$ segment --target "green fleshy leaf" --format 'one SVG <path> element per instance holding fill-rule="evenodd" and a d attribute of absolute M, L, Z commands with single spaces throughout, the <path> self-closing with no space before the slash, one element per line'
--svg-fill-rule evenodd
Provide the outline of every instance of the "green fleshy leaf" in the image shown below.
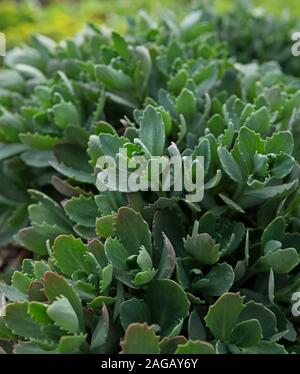
<path fill-rule="evenodd" d="M 226 263 L 221 263 L 223 264 L 218 264 L 213 267 L 208 274 L 207 274 L 201 279 L 193 284 L 193 288 L 198 289 L 207 294 L 213 296 L 220 296 L 225 292 L 229 291 L 234 281 L 234 272 L 231 266 Z"/>
<path fill-rule="evenodd" d="M 234 211 L 241 213 L 245 213 L 245 211 L 236 203 L 232 200 L 226 196 L 220 193 L 218 195 L 229 208 Z"/>
<path fill-rule="evenodd" d="M 102 278 L 100 282 L 100 292 L 102 292 L 102 293 L 107 290 L 113 279 L 113 266 L 110 264 L 108 265 L 102 269 Z"/>
<path fill-rule="evenodd" d="M 254 156 L 256 153 L 263 154 L 265 145 L 259 134 L 252 130 L 246 127 L 242 127 L 239 132 L 238 141 L 237 140 L 238 149 L 243 159 L 247 166 L 249 173 L 252 173 L 254 169 Z"/>
<path fill-rule="evenodd" d="M 245 348 L 242 351 L 243 353 L 248 354 L 286 354 L 287 352 L 283 346 L 273 341 L 261 341 L 260 343 L 254 346 Z"/>
<path fill-rule="evenodd" d="M 89 303 L 88 302 L 88 307 L 97 309 L 101 307 L 105 304 L 106 305 L 111 305 L 115 303 L 117 301 L 116 298 L 114 298 L 106 296 L 99 296 L 97 297 Z"/>
<path fill-rule="evenodd" d="M 146 108 L 143 114 L 140 124 L 139 137 L 148 150 L 152 156 L 159 156 L 163 154 L 165 143 L 165 133 L 164 124 L 160 114 L 154 107 L 149 105 Z"/>
<path fill-rule="evenodd" d="M 138 286 L 142 286 L 150 282 L 154 278 L 156 274 L 156 270 L 153 269 L 151 270 L 142 271 L 136 274 L 134 279 L 133 283 Z"/>
<path fill-rule="evenodd" d="M 28 293 L 28 289 L 31 282 L 31 281 L 30 277 L 18 271 L 15 271 L 12 277 L 12 286 L 24 294 L 26 294 Z"/>
<path fill-rule="evenodd" d="M 247 127 L 253 130 L 258 133 L 265 134 L 267 131 L 270 125 L 269 113 L 266 107 L 263 107 L 258 110 L 250 115 L 245 124 Z"/>
<path fill-rule="evenodd" d="M 293 151 L 294 146 L 294 142 L 293 137 L 291 133 L 287 131 L 283 132 L 274 133 L 271 137 L 266 139 L 265 149 L 266 153 L 273 153 L 278 154 L 282 152 L 291 155 Z"/>
<path fill-rule="evenodd" d="M 28 312 L 28 308 L 29 304 L 25 301 L 26 302 L 19 302 L 8 304 L 5 309 L 5 317 L 4 317 L 6 324 L 11 331 L 15 334 L 26 338 L 39 339 L 44 339 L 45 337 L 41 329 L 41 325 L 33 319 Z"/>
<path fill-rule="evenodd" d="M 25 301 L 27 298 L 26 294 L 25 294 L 17 289 L 13 288 L 15 287 L 10 286 L 3 284 L 5 285 L 0 285 L 0 291 L 11 301 Z"/>
<path fill-rule="evenodd" d="M 142 324 L 134 323 L 127 328 L 123 342 L 121 344 L 122 349 L 122 353 L 127 354 L 159 354 L 159 338 L 155 336 L 154 331 L 146 324 Z"/>
<path fill-rule="evenodd" d="M 284 235 L 286 229 L 286 225 L 285 221 L 283 217 L 277 217 L 270 223 L 264 231 L 264 232 L 262 236 L 261 243 L 262 248 L 265 248 L 266 244 L 270 241 L 272 240 L 281 241 Z"/>
<path fill-rule="evenodd" d="M 163 240 L 164 244 L 163 249 L 161 254 L 160 263 L 159 261 L 157 276 L 156 274 L 157 279 L 166 279 L 170 278 L 175 268 L 176 262 L 176 255 L 172 244 L 165 234 L 163 232 Z"/>
<path fill-rule="evenodd" d="M 28 308 L 28 312 L 35 321 L 47 325 L 52 324 L 52 322 L 48 315 L 47 314 L 47 305 L 43 304 L 39 302 L 30 302 Z"/>
<path fill-rule="evenodd" d="M 108 311 L 105 305 L 103 305 L 100 317 L 93 333 L 91 340 L 91 349 L 95 349 L 104 344 L 106 340 L 108 334 L 109 324 L 109 316 Z"/>
<path fill-rule="evenodd" d="M 56 274 L 51 272 L 47 272 L 44 279 L 45 285 L 45 293 L 50 301 L 55 301 L 59 297 L 63 296 L 68 299 L 72 307 L 76 314 L 79 322 L 79 327 L 81 331 L 84 331 L 84 318 L 83 311 L 80 298 L 73 288 L 68 284 L 64 278 Z"/>
<path fill-rule="evenodd" d="M 58 346 L 58 351 L 60 354 L 64 354 L 77 353 L 81 345 L 82 345 L 86 338 L 86 334 L 80 334 L 78 335 L 64 336 L 60 338 L 60 340 Z"/>
<path fill-rule="evenodd" d="M 59 128 L 64 128 L 68 125 L 78 125 L 80 122 L 79 115 L 75 106 L 70 102 L 61 102 L 61 103 L 54 105 L 52 109 L 54 114 L 54 120 L 56 124 Z"/>
<path fill-rule="evenodd" d="M 294 180 L 291 182 L 274 186 L 269 186 L 250 190 L 244 193 L 243 197 L 240 199 L 239 204 L 243 209 L 258 205 L 269 199 L 272 199 L 276 197 L 284 197 L 292 193 L 297 188 L 298 184 L 298 180 Z"/>
<path fill-rule="evenodd" d="M 83 183 L 94 184 L 95 182 L 95 178 L 91 173 L 87 172 L 64 165 L 66 164 L 55 162 L 57 161 L 50 161 L 49 164 L 57 171 L 63 175 L 67 177 Z"/>
<path fill-rule="evenodd" d="M 125 207 L 121 207 L 118 211 L 116 223 L 116 232 L 123 245 L 127 249 L 129 253 L 138 254 L 140 247 L 144 246 L 147 251 L 150 255 L 152 254 L 151 233 L 147 224 L 143 219 L 141 215 L 132 209 Z M 130 225 L 127 223 L 130 222 Z"/>
<path fill-rule="evenodd" d="M 158 280 L 151 282 L 146 292 L 146 298 L 153 322 L 160 326 L 160 336 L 172 336 L 172 332 L 179 322 L 184 320 L 187 317 L 190 305 L 186 295 L 182 288 L 172 280 Z M 160 308 L 156 308 L 158 304 Z"/>
<path fill-rule="evenodd" d="M 194 309 L 190 314 L 190 315 L 188 323 L 188 328 L 189 338 L 192 340 L 201 340 L 206 341 L 207 339 L 207 333 L 203 324 L 196 310 Z"/>
<path fill-rule="evenodd" d="M 10 144 L 0 143 L 0 160 L 4 160 L 5 159 L 19 154 L 28 149 L 29 148 L 25 145 L 16 143 Z"/>
<path fill-rule="evenodd" d="M 299 255 L 296 250 L 297 249 L 291 248 L 286 249 L 279 249 L 274 252 L 269 251 L 265 256 L 260 257 L 258 261 L 254 264 L 253 268 L 252 268 L 254 272 L 267 272 L 272 268 L 275 273 L 282 274 L 288 273 L 298 265 L 300 260 Z"/>
<path fill-rule="evenodd" d="M 79 323 L 78 318 L 69 301 L 66 297 L 63 296 L 58 298 L 48 307 L 47 312 L 48 315 L 54 322 L 58 327 L 70 333 L 78 333 Z"/>
<path fill-rule="evenodd" d="M 131 78 L 120 70 L 117 70 L 110 66 L 102 65 L 96 65 L 95 68 L 95 72 L 97 79 L 105 85 L 109 90 L 118 91 L 127 91 L 133 88 L 133 83 Z"/>
<path fill-rule="evenodd" d="M 195 95 L 190 91 L 185 88 L 184 88 L 176 100 L 176 109 L 178 114 L 182 114 L 184 117 L 187 123 L 189 123 L 192 119 L 196 111 L 197 101 Z"/>
<path fill-rule="evenodd" d="M 202 233 L 204 234 L 197 234 L 192 236 L 188 236 L 186 240 L 184 240 L 184 247 L 188 254 L 192 257 L 196 259 L 203 265 L 211 265 L 217 262 L 220 256 L 219 245 L 216 245 L 213 239 L 208 234 Z"/>
<path fill-rule="evenodd" d="M 239 322 L 247 321 L 251 319 L 255 316 L 255 317 L 259 322 L 262 329 L 263 339 L 267 339 L 276 334 L 277 332 L 276 322 L 276 317 L 272 311 L 263 305 L 250 300 L 249 302 L 245 304 L 245 308 L 242 311 L 239 317 Z"/>
<path fill-rule="evenodd" d="M 76 222 L 76 224 L 82 225 L 86 227 L 95 227 L 95 223 L 96 219 L 99 214 L 98 209 L 95 202 L 93 198 L 81 195 L 78 197 L 73 197 L 65 203 L 63 205 L 64 209 L 66 213 L 72 221 Z"/>
<path fill-rule="evenodd" d="M 95 201 L 99 211 L 101 212 L 101 215 L 109 215 L 113 213 L 114 212 L 116 213 L 120 207 L 124 205 L 123 202 L 123 194 L 117 191 L 106 191 L 106 192 L 100 195 L 96 195 L 95 197 Z"/>
<path fill-rule="evenodd" d="M 39 344 L 31 342 L 20 342 L 15 346 L 14 353 L 19 354 L 50 354 L 57 353 L 57 351 L 49 349 L 43 349 Z"/>
<path fill-rule="evenodd" d="M 166 337 L 161 340 L 159 344 L 161 354 L 174 354 L 176 350 L 178 345 L 181 344 L 183 345 L 187 341 L 185 337 L 183 336 L 177 336 L 175 337 Z"/>
<path fill-rule="evenodd" d="M 139 252 L 139 254 L 137 258 L 137 263 L 141 269 L 142 271 L 151 270 L 153 266 L 152 261 L 152 260 L 149 254 L 146 250 L 144 246 L 142 246 Z"/>
<path fill-rule="evenodd" d="M 244 307 L 243 304 L 243 298 L 237 292 L 236 294 L 230 293 L 225 293 L 218 299 L 214 305 L 210 306 L 207 316 L 205 318 L 206 324 L 215 337 L 223 341 L 229 341 L 233 330 L 238 320 L 240 314 Z"/>
<path fill-rule="evenodd" d="M 22 143 L 29 146 L 34 149 L 45 150 L 51 150 L 55 144 L 59 141 L 59 138 L 48 135 L 44 135 L 37 133 L 33 133 L 27 132 L 29 133 L 24 133 L 19 135 L 20 139 Z"/>
<path fill-rule="evenodd" d="M 105 243 L 105 252 L 108 260 L 112 263 L 113 267 L 117 269 L 125 272 L 127 271 L 126 260 L 128 256 L 128 253 L 124 247 L 120 242 L 118 239 L 108 238 Z"/>
<path fill-rule="evenodd" d="M 175 354 L 215 354 L 215 350 L 213 346 L 210 344 L 206 342 L 200 341 L 199 340 L 193 341 L 189 340 L 184 344 L 179 344 L 175 352 Z"/>
<path fill-rule="evenodd" d="M 53 248 L 53 255 L 55 259 L 57 264 L 65 274 L 72 275 L 75 271 L 80 270 L 88 273 L 88 269 L 84 257 L 87 251 L 87 248 L 80 239 L 76 239 L 72 236 L 62 235 L 57 237 L 54 243 Z"/>
<path fill-rule="evenodd" d="M 232 332 L 231 338 L 231 342 L 235 344 L 240 347 L 248 347 L 253 346 L 259 343 L 259 342 L 262 337 L 262 330 L 259 322 L 255 319 L 250 319 L 252 320 L 245 321 L 238 323 L 237 324 L 234 328 Z"/>
<path fill-rule="evenodd" d="M 132 299 L 125 301 L 121 303 L 120 312 L 120 319 L 123 329 L 126 330 L 129 325 L 136 322 L 141 323 L 145 322 L 149 324 L 150 325 L 152 320 L 151 319 L 150 311 L 147 305 L 144 300 L 133 298 Z"/>
<path fill-rule="evenodd" d="M 96 231 L 97 235 L 101 238 L 106 238 L 114 236 L 114 227 L 116 220 L 116 215 L 114 214 L 110 215 L 106 215 L 97 219 L 96 224 Z"/>
<path fill-rule="evenodd" d="M 114 46 L 117 51 L 125 60 L 129 61 L 131 58 L 131 54 L 128 48 L 128 46 L 124 38 L 119 34 L 115 32 L 113 32 L 112 35 Z"/>
<path fill-rule="evenodd" d="M 219 147 L 218 149 L 218 153 L 221 164 L 223 169 L 229 177 L 231 179 L 237 183 L 239 184 L 243 184 L 243 177 L 240 169 L 238 164 L 232 155 L 227 149 L 223 147 Z"/>
<path fill-rule="evenodd" d="M 0 339 L 11 340 L 15 340 L 17 338 L 10 330 L 7 326 L 6 327 L 5 321 L 3 316 L 0 316 Z"/>

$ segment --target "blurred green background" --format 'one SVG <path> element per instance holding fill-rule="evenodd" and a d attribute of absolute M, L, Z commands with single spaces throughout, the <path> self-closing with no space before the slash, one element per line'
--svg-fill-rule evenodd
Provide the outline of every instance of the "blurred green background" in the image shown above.
<path fill-rule="evenodd" d="M 126 27 L 125 15 L 133 14 L 142 8 L 154 15 L 159 8 L 172 8 L 181 9 L 181 5 L 194 3 L 194 0 L 71 0 L 0 0 L 0 31 L 6 34 L 8 47 L 11 47 L 29 39 L 30 34 L 37 32 L 45 34 L 57 40 L 64 36 L 69 36 L 81 29 L 85 22 L 105 23 L 118 30 L 121 31 Z M 290 12 L 293 16 L 300 15 L 300 0 L 253 0 L 253 4 L 257 6 L 266 8 L 266 10 L 280 16 L 286 10 Z M 214 0 L 217 10 L 222 11 L 230 10 L 234 6 L 235 0 Z"/>

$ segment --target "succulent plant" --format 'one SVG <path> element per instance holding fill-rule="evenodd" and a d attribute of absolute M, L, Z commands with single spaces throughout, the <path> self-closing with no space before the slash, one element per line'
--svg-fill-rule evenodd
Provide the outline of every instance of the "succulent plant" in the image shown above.
<path fill-rule="evenodd" d="M 299 289 L 300 216 L 299 205 L 299 173 L 300 145 L 298 139 L 300 98 L 298 78 L 285 75 L 276 62 L 244 64 L 235 62 L 224 43 L 219 40 L 214 22 L 208 12 L 195 10 L 179 22 L 170 12 L 165 12 L 160 23 L 156 23 L 144 13 L 131 21 L 126 37 L 91 25 L 77 37 L 57 44 L 43 37 L 35 37 L 32 46 L 11 51 L 6 58 L 7 69 L 0 72 L 0 126 L 3 185 L 0 189 L 3 203 L 2 220 L 11 217 L 4 230 L 8 242 L 15 228 L 14 240 L 34 253 L 33 258 L 23 260 L 22 268 L 13 273 L 11 285 L 0 285 L 7 301 L 0 318 L 0 341 L 7 352 L 27 353 L 299 353 L 299 319 L 291 314 L 293 294 Z M 119 148 L 127 149 L 126 162 L 139 154 L 147 158 L 172 155 L 204 157 L 204 199 L 198 202 L 190 202 L 181 191 L 100 191 L 97 179 L 101 173 L 96 163 L 100 156 L 120 157 Z M 25 196 L 15 200 L 8 197 L 20 182 Z M 8 165 L 13 165 L 15 172 L 9 172 Z M 30 177 L 24 186 L 25 173 Z M 28 217 L 24 212 L 28 204 Z"/>

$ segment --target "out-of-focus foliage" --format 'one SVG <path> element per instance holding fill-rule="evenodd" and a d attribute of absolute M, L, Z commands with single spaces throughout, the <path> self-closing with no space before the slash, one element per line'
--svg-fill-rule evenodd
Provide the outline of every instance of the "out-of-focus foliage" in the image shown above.
<path fill-rule="evenodd" d="M 152 15 L 157 17 L 161 8 L 172 8 L 176 2 L 177 13 L 183 12 L 184 6 L 202 3 L 206 3 L 210 5 L 214 3 L 217 10 L 222 13 L 233 9 L 238 0 L 163 0 L 77 0 L 23 0 L 19 1 L 5 0 L 0 0 L 0 31 L 5 32 L 7 36 L 8 46 L 13 46 L 25 41 L 29 41 L 31 33 L 41 33 L 49 36 L 57 40 L 65 36 L 70 36 L 81 29 L 86 22 L 104 23 L 108 23 L 118 31 L 124 31 L 126 25 L 125 16 L 129 15 L 134 15 L 138 10 L 143 8 Z M 269 12 L 273 13 L 277 17 L 286 17 L 282 14 L 287 11 L 294 17 L 300 15 L 300 6 L 298 0 L 287 0 L 283 2 L 280 0 L 253 0 L 253 4 L 259 7 L 263 7 Z M 232 17 L 235 18 L 236 12 Z M 244 22 L 242 27 L 245 28 Z"/>
<path fill-rule="evenodd" d="M 219 30 L 219 34 L 222 39 L 227 42 L 231 52 L 239 62 L 247 63 L 253 60 L 262 61 L 276 60 L 282 67 L 285 72 L 299 76 L 300 74 L 300 68 L 299 59 L 291 55 L 292 33 L 300 30 L 300 22 L 297 16 L 297 9 L 300 9 L 300 2 L 296 5 L 292 12 L 282 11 L 277 14 L 270 13 L 265 9 L 260 7 L 256 8 L 252 6 L 250 1 L 246 0 L 240 0 L 236 2 L 236 7 L 228 12 L 216 15 Z"/>
<path fill-rule="evenodd" d="M 32 33 L 41 33 L 57 40 L 66 36 L 71 36 L 82 28 L 86 22 L 103 23 L 108 23 L 119 31 L 124 31 L 126 24 L 125 16 L 135 14 L 138 10 L 142 8 L 153 14 L 154 13 L 159 14 L 158 8 L 172 6 L 174 0 L 154 0 L 150 1 L 146 0 L 86 0 L 82 1 L 60 0 L 41 1 L 33 0 L 18 1 L 6 0 L 0 0 L 0 31 L 5 32 L 7 39 L 8 46 L 10 47 L 29 40 Z M 179 7 L 193 1 L 187 0 L 177 0 L 176 3 Z"/>

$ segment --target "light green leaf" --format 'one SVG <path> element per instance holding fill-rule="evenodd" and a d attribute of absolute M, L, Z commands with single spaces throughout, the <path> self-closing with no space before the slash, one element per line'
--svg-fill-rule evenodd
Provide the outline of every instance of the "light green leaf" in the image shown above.
<path fill-rule="evenodd" d="M 25 145 L 16 143 L 9 144 L 11 143 L 6 144 L 4 143 L 0 143 L 0 160 L 4 160 L 5 159 L 16 155 L 28 149 L 29 148 Z"/>
<path fill-rule="evenodd" d="M 28 312 L 35 321 L 42 324 L 48 325 L 53 323 L 52 321 L 47 314 L 47 305 L 39 302 L 35 302 L 33 301 L 29 303 L 28 308 Z"/>
<path fill-rule="evenodd" d="M 237 142 L 238 149 L 243 159 L 247 166 L 249 174 L 253 173 L 254 167 L 254 156 L 256 153 L 263 154 L 265 145 L 259 134 L 252 130 L 248 128 L 243 126 L 240 130 Z"/>
<path fill-rule="evenodd" d="M 80 239 L 76 239 L 71 235 L 61 235 L 55 239 L 53 247 L 53 255 L 55 259 L 57 264 L 65 274 L 72 275 L 74 272 L 79 270 L 88 273 L 88 269 L 84 259 L 84 256 L 87 251 L 87 248 Z"/>
<path fill-rule="evenodd" d="M 101 82 L 102 82 L 107 89 L 115 91 L 126 91 L 124 92 L 131 90 L 133 87 L 133 83 L 132 79 L 121 70 L 117 70 L 112 67 L 113 66 L 101 65 L 97 65 L 95 66 L 95 70 L 96 78 Z"/>
<path fill-rule="evenodd" d="M 258 133 L 263 134 L 264 134 L 268 131 L 270 124 L 270 120 L 268 111 L 266 107 L 263 107 L 251 114 L 248 118 L 245 123 L 245 127 L 246 126 L 251 129 Z"/>
<path fill-rule="evenodd" d="M 80 347 L 85 340 L 86 338 L 86 334 L 78 334 L 80 335 L 65 336 L 61 337 L 58 346 L 58 350 L 60 354 L 68 354 L 77 352 Z"/>
<path fill-rule="evenodd" d="M 106 215 L 97 219 L 96 222 L 96 231 L 97 235 L 101 238 L 106 238 L 114 236 L 114 227 L 116 220 L 116 215 L 114 214 L 110 215 Z"/>
<path fill-rule="evenodd" d="M 240 169 L 238 164 L 230 152 L 224 147 L 220 146 L 219 148 L 218 146 L 218 153 L 221 164 L 223 169 L 229 177 L 231 179 L 236 182 L 240 184 L 243 184 L 243 177 Z"/>
<path fill-rule="evenodd" d="M 219 258 L 221 253 L 219 250 L 219 245 L 215 243 L 211 236 L 205 233 L 200 234 L 196 234 L 192 236 L 187 235 L 187 239 L 184 239 L 184 247 L 188 254 L 192 257 L 196 259 L 203 265 L 211 265 L 217 262 Z"/>
<path fill-rule="evenodd" d="M 268 153 L 280 154 L 281 152 L 285 153 L 289 155 L 292 155 L 294 144 L 293 136 L 290 132 L 286 131 L 281 131 L 283 132 L 277 132 L 272 135 L 272 137 L 266 139 L 265 148 L 265 152 Z"/>
<path fill-rule="evenodd" d="M 122 56 L 126 61 L 130 61 L 131 57 L 131 54 L 128 47 L 127 43 L 123 37 L 119 34 L 115 32 L 113 32 L 112 35 L 114 46 L 120 56 Z"/>
<path fill-rule="evenodd" d="M 126 330 L 124 339 L 121 343 L 122 353 L 127 354 L 159 354 L 159 337 L 156 337 L 153 329 L 149 327 L 146 323 L 142 324 L 138 323 L 133 323 Z"/>
<path fill-rule="evenodd" d="M 286 249 L 279 249 L 274 252 L 269 251 L 267 254 L 259 258 L 255 264 L 253 265 L 252 270 L 257 273 L 262 272 L 268 272 L 272 268 L 274 272 L 280 274 L 284 274 L 288 273 L 298 265 L 300 261 L 299 255 L 295 248 L 288 248 Z"/>
<path fill-rule="evenodd" d="M 197 105 L 197 100 L 193 92 L 185 88 L 184 88 L 179 95 L 176 100 L 176 110 L 178 114 L 182 114 L 184 117 L 187 123 L 188 127 L 191 125 L 190 121 L 191 122 L 195 113 L 196 113 Z"/>
<path fill-rule="evenodd" d="M 116 223 L 116 231 L 117 235 L 128 252 L 132 254 L 138 254 L 141 247 L 143 245 L 151 257 L 152 253 L 151 234 L 148 225 L 143 219 L 140 213 L 134 211 L 133 209 L 125 207 L 121 207 L 118 211 Z M 130 225 L 127 224 L 130 222 Z"/>
<path fill-rule="evenodd" d="M 226 196 L 220 193 L 218 195 L 229 208 L 234 211 L 237 212 L 245 214 L 245 211 L 236 203 L 232 200 Z"/>
<path fill-rule="evenodd" d="M 64 102 L 54 105 L 52 109 L 54 114 L 54 120 L 56 124 L 59 128 L 63 129 L 67 127 L 67 125 L 78 125 L 80 124 L 80 120 L 79 115 L 76 108 L 73 103 L 69 102 Z"/>
<path fill-rule="evenodd" d="M 231 266 L 226 263 L 221 263 L 223 264 L 218 264 L 213 267 L 203 278 L 193 284 L 192 287 L 196 289 L 201 289 L 201 291 L 209 295 L 214 296 L 220 296 L 225 292 L 229 291 L 234 281 L 234 272 Z"/>
<path fill-rule="evenodd" d="M 127 251 L 118 239 L 114 239 L 110 237 L 106 240 L 105 245 L 105 251 L 107 259 L 111 262 L 114 268 L 123 271 L 127 272 L 126 260 L 128 256 L 129 255 Z"/>
<path fill-rule="evenodd" d="M 0 284 L 0 292 L 1 292 L 5 295 L 7 299 L 14 302 L 15 301 L 23 301 L 27 300 L 27 295 L 15 288 L 11 286 L 4 284 Z"/>
<path fill-rule="evenodd" d="M 188 315 L 190 304 L 186 295 L 182 288 L 175 282 L 171 280 L 156 280 L 151 282 L 146 292 L 146 298 L 153 322 L 160 326 L 160 336 L 170 336 L 177 325 L 181 325 L 179 322 L 184 320 Z M 178 335 L 182 327 L 179 327 L 179 331 L 175 331 Z"/>
<path fill-rule="evenodd" d="M 262 329 L 258 320 L 256 319 L 249 319 L 251 320 L 241 322 L 237 324 L 233 330 L 230 340 L 233 343 L 240 347 L 247 347 L 256 345 L 259 342 L 262 337 Z"/>
<path fill-rule="evenodd" d="M 141 299 L 132 298 L 121 303 L 120 312 L 120 317 L 121 325 L 125 331 L 129 325 L 133 323 L 141 323 L 145 322 L 151 325 L 152 321 L 150 311 L 145 301 Z"/>
<path fill-rule="evenodd" d="M 91 173 L 82 170 L 76 169 L 73 168 L 65 165 L 66 164 L 55 162 L 57 161 L 50 161 L 49 164 L 50 165 L 57 171 L 63 175 L 67 177 L 83 183 L 94 184 L 96 179 L 95 176 L 91 175 Z"/>
<path fill-rule="evenodd" d="M 242 311 L 239 317 L 239 322 L 247 321 L 255 317 L 259 322 L 262 329 L 263 338 L 268 339 L 272 336 L 276 334 L 277 330 L 276 326 L 277 322 L 275 314 L 269 309 L 262 304 L 256 303 L 254 301 L 250 301 L 245 304 L 245 308 Z"/>
<path fill-rule="evenodd" d="M 208 313 L 205 318 L 206 324 L 214 336 L 224 342 L 229 341 L 233 330 L 238 321 L 239 316 L 244 307 L 243 304 L 244 298 L 237 293 L 225 293 L 216 301 L 214 305 L 210 306 Z"/>
<path fill-rule="evenodd" d="M 18 271 L 15 271 L 12 277 L 12 286 L 24 294 L 26 294 L 28 293 L 28 289 L 31 282 L 31 278 L 25 274 L 22 273 Z"/>
<path fill-rule="evenodd" d="M 141 119 L 140 124 L 139 137 L 148 150 L 152 156 L 159 156 L 163 154 L 165 143 L 165 130 L 163 121 L 161 116 L 158 110 L 156 110 L 152 105 L 148 105 L 145 110 Z"/>
<path fill-rule="evenodd" d="M 284 347 L 285 346 L 275 343 L 277 342 L 271 341 L 262 341 L 257 344 L 257 345 L 250 347 L 245 348 L 241 351 L 245 354 L 286 354 L 287 352 Z"/>
<path fill-rule="evenodd" d="M 268 242 L 272 240 L 279 241 L 283 238 L 286 228 L 286 224 L 284 218 L 280 216 L 280 217 L 275 218 L 267 227 L 264 231 L 261 240 L 261 247 L 264 248 Z"/>
<path fill-rule="evenodd" d="M 26 302 L 17 302 L 9 304 L 5 307 L 5 315 L 4 319 L 8 327 L 14 334 L 27 338 L 40 339 L 44 339 L 45 337 L 41 329 L 41 325 L 37 322 L 33 320 L 28 312 L 29 303 L 25 301 Z"/>
<path fill-rule="evenodd" d="M 85 330 L 85 325 L 83 311 L 80 298 L 76 292 L 66 281 L 63 277 L 51 272 L 46 272 L 44 279 L 45 289 L 45 293 L 50 301 L 55 301 L 59 297 L 63 296 L 68 299 L 71 305 L 77 316 L 79 323 L 80 330 L 83 331 Z"/>
<path fill-rule="evenodd" d="M 60 329 L 64 330 L 70 333 L 74 333 L 78 332 L 79 328 L 79 322 L 76 314 L 72 306 L 67 298 L 63 296 L 61 296 L 50 305 L 47 310 L 48 315 Z"/>
<path fill-rule="evenodd" d="M 104 344 L 107 338 L 109 327 L 109 316 L 108 311 L 105 305 L 103 305 L 100 316 L 94 331 L 91 339 L 91 343 L 90 347 L 91 349 L 95 349 L 99 347 Z"/>
<path fill-rule="evenodd" d="M 91 197 L 86 197 L 81 195 L 78 197 L 73 197 L 69 200 L 66 201 L 63 205 L 65 211 L 69 218 L 77 224 L 82 225 L 86 227 L 95 227 L 96 218 L 99 214 L 97 206 L 93 198 Z"/>
<path fill-rule="evenodd" d="M 298 184 L 298 180 L 296 179 L 289 183 L 281 184 L 282 185 L 269 186 L 250 190 L 246 191 L 242 197 L 239 201 L 239 205 L 244 209 L 260 204 L 266 200 L 274 198 L 280 196 L 286 196 L 293 192 L 297 188 Z"/>
<path fill-rule="evenodd" d="M 179 344 L 175 352 L 175 354 L 215 354 L 215 350 L 213 346 L 210 343 L 198 340 L 194 341 L 190 340 L 183 344 Z"/>
<path fill-rule="evenodd" d="M 163 244 L 164 242 L 163 249 L 161 255 L 160 261 L 158 266 L 157 279 L 166 279 L 170 278 L 175 268 L 176 262 L 176 255 L 172 244 L 165 234 L 163 232 Z"/>
<path fill-rule="evenodd" d="M 59 138 L 57 137 L 52 136 L 48 135 L 44 135 L 37 133 L 33 133 L 27 132 L 29 133 L 23 133 L 19 135 L 20 139 L 23 144 L 31 147 L 32 148 L 42 150 L 51 150 L 55 144 L 59 141 Z"/>
<path fill-rule="evenodd" d="M 138 286 L 142 286 L 150 282 L 154 278 L 156 274 L 156 270 L 152 269 L 153 270 L 148 270 L 142 271 L 136 274 L 134 279 L 133 283 Z"/>

